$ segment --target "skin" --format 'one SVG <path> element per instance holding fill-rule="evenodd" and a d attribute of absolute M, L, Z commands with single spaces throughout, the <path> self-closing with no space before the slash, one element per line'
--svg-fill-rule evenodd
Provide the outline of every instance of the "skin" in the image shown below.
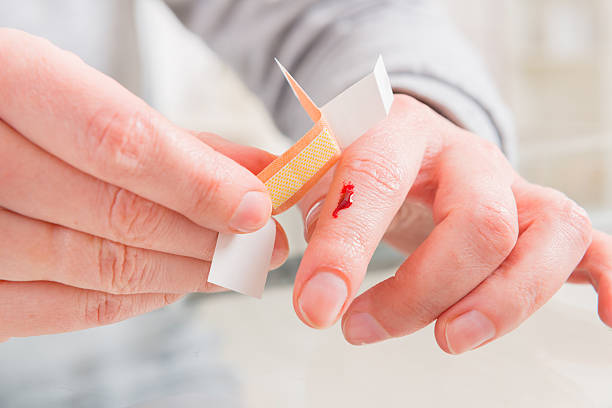
<path fill-rule="evenodd" d="M 266 152 L 229 143 L 217 136 L 178 128 L 111 79 L 85 65 L 81 60 L 41 39 L 15 30 L 0 29 L 0 229 L 0 342 L 12 337 L 63 332 L 112 323 L 165 305 L 190 292 L 220 290 L 205 283 L 218 231 L 247 232 L 263 226 L 270 214 L 270 199 L 254 200 L 235 217 L 247 192 L 266 193 L 263 185 L 254 175 L 274 158 Z M 516 174 L 496 147 L 444 120 L 419 102 L 406 96 L 397 96 L 389 119 L 356 142 L 345 153 L 336 170 L 302 200 L 310 242 L 296 280 L 294 302 L 299 317 L 314 328 L 329 327 L 343 315 L 343 329 L 348 341 L 357 345 L 409 334 L 435 320 L 437 341 L 445 351 L 460 354 L 511 331 L 546 301 L 567 280 L 592 283 L 599 293 L 601 320 L 612 325 L 611 238 L 592 229 L 585 212 L 561 193 L 530 184 Z M 354 299 L 375 247 L 383 239 L 410 255 L 395 275 Z M 342 186 L 347 180 L 356 186 L 353 206 L 332 217 Z M 416 207 L 430 211 L 436 226 L 430 235 L 415 228 L 411 215 Z M 272 266 L 281 265 L 288 253 L 286 237 L 279 225 Z M 325 197 L 317 212 L 308 211 Z"/>
<path fill-rule="evenodd" d="M 114 81 L 84 64 L 81 60 L 41 39 L 16 30 L 0 29 L 0 220 L 0 342 L 12 337 L 64 332 L 112 323 L 171 303 L 185 293 L 215 291 L 221 289 L 207 284 L 207 276 L 218 231 L 241 233 L 256 230 L 265 224 L 271 214 L 271 202 L 264 186 L 255 175 L 273 159 L 272 155 L 257 149 L 234 145 L 212 134 L 190 132 L 174 125 Z M 288 253 L 287 239 L 279 224 L 272 267 L 281 265 Z"/>
<path fill-rule="evenodd" d="M 307 195 L 300 204 L 303 211 L 309 244 L 298 271 L 294 292 L 294 305 L 299 318 L 314 328 L 326 328 L 341 318 L 344 336 L 351 344 L 365 344 L 408 335 L 436 321 L 435 334 L 439 346 L 446 352 L 456 354 L 471 350 L 496 339 L 516 328 L 549 299 L 567 280 L 592 283 L 599 295 L 599 314 L 606 324 L 612 326 L 612 237 L 592 229 L 589 218 L 584 210 L 560 192 L 529 183 L 516 173 L 496 146 L 454 125 L 411 97 L 397 94 L 387 121 L 360 138 L 345 151 L 335 171 Z M 374 250 L 383 239 L 409 256 L 392 277 L 356 296 Z M 355 185 L 352 207 L 341 212 L 336 219 L 332 215 L 343 185 L 348 182 Z M 428 235 L 416 230 L 414 213 L 423 209 L 433 217 L 433 230 Z"/>

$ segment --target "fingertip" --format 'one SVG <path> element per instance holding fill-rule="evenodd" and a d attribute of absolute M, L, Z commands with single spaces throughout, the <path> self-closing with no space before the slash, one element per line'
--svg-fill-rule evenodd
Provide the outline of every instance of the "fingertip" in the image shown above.
<path fill-rule="evenodd" d="M 439 318 L 438 319 L 435 324 L 434 329 L 434 336 L 438 345 L 442 351 L 446 353 L 451 355 L 453 354 L 448 347 L 448 344 L 446 336 L 446 326 L 449 319 Z"/>
<path fill-rule="evenodd" d="M 598 289 L 598 313 L 603 323 L 612 328 L 612 277 L 610 276 L 612 272 L 605 275 L 607 276 L 601 278 Z"/>
<path fill-rule="evenodd" d="M 392 337 L 388 332 L 376 318 L 367 312 L 356 312 L 350 314 L 343 319 L 342 326 L 343 335 L 350 344 L 359 346 L 360 345 L 372 344 L 386 340 Z"/>
<path fill-rule="evenodd" d="M 453 318 L 447 322 L 444 328 L 444 333 L 446 349 L 452 354 L 460 354 L 474 350 L 492 339 L 496 336 L 497 329 L 493 322 L 484 314 L 477 310 L 470 310 Z"/>
<path fill-rule="evenodd" d="M 270 266 L 271 269 L 276 269 L 283 265 L 286 261 L 288 257 L 289 253 L 289 245 L 287 237 L 285 232 L 282 226 L 278 221 L 274 220 L 276 224 L 276 234 L 274 248 Z"/>
<path fill-rule="evenodd" d="M 271 215 L 272 209 L 272 204 L 268 193 L 261 191 L 248 191 L 242 198 L 230 219 L 229 226 L 233 233 L 247 233 L 256 231 L 264 227 Z"/>
<path fill-rule="evenodd" d="M 337 272 L 321 270 L 315 274 L 303 285 L 299 294 L 294 301 L 294 307 L 298 316 L 304 323 L 313 328 L 322 329 L 326 328 L 334 324 L 340 317 L 343 309 L 348 300 L 349 293 L 347 283 Z"/>

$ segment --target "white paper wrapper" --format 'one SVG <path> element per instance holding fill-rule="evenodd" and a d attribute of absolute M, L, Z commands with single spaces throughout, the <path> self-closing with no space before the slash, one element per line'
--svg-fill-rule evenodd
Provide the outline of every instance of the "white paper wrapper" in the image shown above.
<path fill-rule="evenodd" d="M 208 281 L 222 287 L 250 296 L 261 298 L 265 285 L 275 241 L 276 227 L 274 220 L 270 219 L 264 227 L 256 232 L 245 234 L 219 234 L 209 274 Z"/>
<path fill-rule="evenodd" d="M 389 111 L 393 101 L 393 94 L 388 75 L 381 56 L 379 57 L 373 72 L 368 75 L 345 91 L 321 108 L 322 115 L 328 122 L 341 149 L 343 150 L 374 126 L 387 117 Z"/>

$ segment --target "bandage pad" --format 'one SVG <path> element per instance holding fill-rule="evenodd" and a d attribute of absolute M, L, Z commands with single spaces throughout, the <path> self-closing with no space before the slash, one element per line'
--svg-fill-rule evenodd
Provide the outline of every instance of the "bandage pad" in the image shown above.
<path fill-rule="evenodd" d="M 341 151 L 336 140 L 326 122 L 321 120 L 294 145 L 290 149 L 267 166 L 258 176 L 266 186 L 271 198 L 274 215 L 281 213 L 299 201 L 303 196 L 339 159 Z"/>

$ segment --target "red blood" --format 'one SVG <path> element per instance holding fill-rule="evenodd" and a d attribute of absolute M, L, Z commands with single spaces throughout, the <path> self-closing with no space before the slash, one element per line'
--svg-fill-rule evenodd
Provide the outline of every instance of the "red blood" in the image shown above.
<path fill-rule="evenodd" d="M 344 185 L 341 191 L 341 195 L 336 208 L 333 213 L 333 218 L 337 218 L 340 211 L 348 208 L 352 205 L 353 201 L 354 187 L 350 182 Z"/>

